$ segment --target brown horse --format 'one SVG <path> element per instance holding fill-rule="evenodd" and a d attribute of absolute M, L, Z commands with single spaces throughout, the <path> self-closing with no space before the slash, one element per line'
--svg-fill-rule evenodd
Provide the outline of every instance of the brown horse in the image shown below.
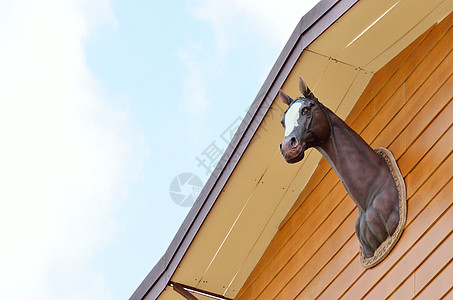
<path fill-rule="evenodd" d="M 329 109 L 322 105 L 309 89 L 301 77 L 299 83 L 299 88 L 304 97 L 299 97 L 293 100 L 281 90 L 279 95 L 281 99 L 288 107 L 281 122 L 285 130 L 285 137 L 280 146 L 281 153 L 288 163 L 294 163 L 303 159 L 305 150 L 312 147 L 318 150 L 326 159 L 334 169 L 347 191 L 359 209 L 359 216 L 355 228 L 357 236 L 362 246 L 362 253 L 365 258 L 373 257 L 377 248 L 385 241 L 394 234 L 400 219 L 398 191 L 394 178 L 384 158 L 379 155 L 355 132 L 343 121 Z"/>

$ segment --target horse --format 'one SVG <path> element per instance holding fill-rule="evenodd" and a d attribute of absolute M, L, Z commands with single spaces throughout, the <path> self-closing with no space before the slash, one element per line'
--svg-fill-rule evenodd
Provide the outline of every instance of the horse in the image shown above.
<path fill-rule="evenodd" d="M 316 98 L 303 80 L 299 77 L 299 89 L 303 96 L 293 99 L 280 90 L 279 97 L 288 107 L 283 116 L 281 123 L 285 131 L 285 135 L 280 147 L 281 154 L 288 163 L 296 163 L 303 159 L 305 150 L 313 147 L 318 150 L 333 168 L 348 193 L 358 208 L 359 216 L 355 225 L 355 231 L 361 246 L 362 254 L 366 260 L 375 256 L 375 251 L 387 240 L 394 236 L 397 226 L 401 223 L 399 193 L 397 185 L 388 164 L 385 159 L 373 150 L 363 139 L 342 120 Z"/>

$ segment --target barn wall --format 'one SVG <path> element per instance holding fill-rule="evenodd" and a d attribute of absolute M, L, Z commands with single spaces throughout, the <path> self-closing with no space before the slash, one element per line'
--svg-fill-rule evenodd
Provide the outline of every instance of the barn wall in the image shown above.
<path fill-rule="evenodd" d="M 387 297 L 398 299 L 407 299 L 416 295 L 422 298 L 437 299 L 447 294 L 453 298 L 451 279 L 453 275 L 453 206 L 453 156 L 452 100 L 453 92 L 453 55 L 451 51 L 453 45 L 452 14 L 437 25 L 432 27 L 375 74 L 346 121 L 355 130 L 374 148 L 385 147 L 391 150 L 407 183 L 408 215 L 405 230 L 399 242 L 386 259 L 377 266 L 367 270 L 362 267 L 358 259 L 359 244 L 354 231 L 354 225 L 358 215 L 357 209 L 327 162 L 322 160 L 314 174 L 236 298 L 241 299 L 338 299 L 357 299 L 364 296 L 371 299 L 383 299 Z"/>

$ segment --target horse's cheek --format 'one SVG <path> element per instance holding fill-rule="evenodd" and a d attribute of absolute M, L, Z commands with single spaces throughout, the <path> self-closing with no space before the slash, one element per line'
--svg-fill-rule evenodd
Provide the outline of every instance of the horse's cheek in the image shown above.
<path fill-rule="evenodd" d="M 306 133 L 305 142 L 308 147 L 312 147 L 317 145 L 317 140 L 316 136 L 312 133 L 311 132 L 307 134 Z"/>
<path fill-rule="evenodd" d="M 312 117 L 311 130 L 309 130 L 315 134 L 316 140 L 313 142 L 316 144 L 321 144 L 326 140 L 327 140 L 330 134 L 330 129 L 329 122 L 326 117 L 324 113 L 318 110 L 314 110 L 313 113 Z"/>

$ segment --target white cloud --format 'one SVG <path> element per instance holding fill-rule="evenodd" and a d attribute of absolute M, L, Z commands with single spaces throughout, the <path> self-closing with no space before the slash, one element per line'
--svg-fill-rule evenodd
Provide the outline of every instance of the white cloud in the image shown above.
<path fill-rule="evenodd" d="M 200 19 L 210 22 L 216 37 L 216 41 L 218 48 L 225 52 L 231 42 L 232 44 L 235 34 L 230 29 L 236 24 L 240 29 L 244 31 L 261 35 L 271 44 L 276 43 L 279 49 L 283 47 L 290 35 L 302 16 L 312 8 L 320 0 L 283 0 L 279 1 L 267 0 L 234 0 L 230 1 L 212 0 L 197 0 L 192 3 L 192 11 Z"/>
<path fill-rule="evenodd" d="M 201 116 L 209 109 L 209 103 L 206 97 L 207 93 L 207 90 L 203 83 L 203 79 L 206 74 L 207 65 L 199 60 L 190 52 L 194 50 L 194 47 L 188 47 L 188 50 L 179 50 L 178 53 L 179 58 L 183 63 L 187 71 L 184 77 L 183 88 L 183 101 L 182 105 L 184 110 L 188 112 L 193 117 L 199 118 Z M 199 51 L 202 49 L 199 49 L 194 51 Z"/>
<path fill-rule="evenodd" d="M 238 14 L 237 5 L 232 1 L 220 1 L 216 0 L 212 1 L 206 0 L 201 0 L 199 1 L 195 1 L 190 8 L 192 12 L 198 19 L 209 22 L 213 31 L 215 38 L 215 43 L 217 55 L 221 58 L 225 56 L 233 37 L 231 30 L 229 30 L 234 20 Z"/>
<path fill-rule="evenodd" d="M 210 24 L 214 38 L 214 49 L 209 53 L 203 45 L 189 45 L 179 52 L 179 57 L 184 64 L 187 71 L 184 78 L 185 96 L 183 105 L 194 116 L 198 117 L 209 109 L 210 103 L 206 97 L 208 88 L 206 83 L 212 76 L 221 73 L 227 57 L 229 49 L 241 42 L 240 38 L 247 38 L 240 35 L 245 33 L 255 40 L 260 40 L 267 44 L 262 47 L 274 46 L 278 49 L 282 49 L 301 17 L 316 4 L 319 0 L 287 0 L 277 1 L 267 0 L 263 1 L 255 0 L 234 0 L 230 1 L 212 0 L 191 0 L 189 4 L 189 8 L 195 17 Z M 268 74 L 263 74 L 264 80 Z M 256 39 L 255 35 L 262 38 Z"/>
<path fill-rule="evenodd" d="M 124 183 L 126 176 L 138 170 L 131 169 L 133 145 L 139 143 L 139 136 L 135 133 L 126 112 L 114 108 L 102 97 L 101 86 L 91 74 L 85 59 L 84 45 L 94 27 L 105 22 L 115 23 L 107 0 L 77 1 L 24 1 L 1 2 L 0 5 L 0 154 L 0 235 L 2 239 L 0 250 L 0 299 L 100 299 L 112 296 L 103 282 L 103 275 L 91 269 L 88 264 L 91 257 L 116 231 L 112 211 L 113 204 L 127 187 Z"/>
<path fill-rule="evenodd" d="M 306 14 L 319 0 L 306 0 L 302 1 L 298 0 L 288 0 L 274 1 L 268 0 L 264 1 L 250 0 L 235 0 L 236 3 L 247 16 L 252 20 L 251 22 L 255 24 L 257 29 L 259 29 L 266 34 L 270 41 L 279 44 L 279 48 L 283 48 L 284 45 L 289 38 L 292 32 L 302 16 Z"/>

